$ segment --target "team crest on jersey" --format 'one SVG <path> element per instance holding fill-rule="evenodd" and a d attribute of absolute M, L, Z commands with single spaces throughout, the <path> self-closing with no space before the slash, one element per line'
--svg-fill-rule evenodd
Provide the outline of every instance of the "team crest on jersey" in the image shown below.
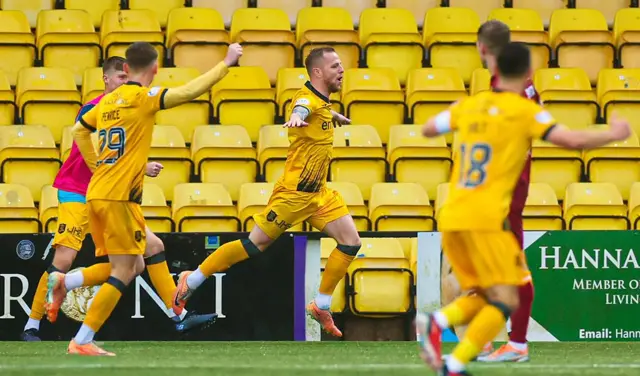
<path fill-rule="evenodd" d="M 268 222 L 272 222 L 277 218 L 277 214 L 272 210 L 270 210 L 266 217 L 266 218 Z"/>
<path fill-rule="evenodd" d="M 134 235 L 135 239 L 136 242 L 140 242 L 142 239 L 142 232 L 140 231 L 135 231 Z"/>
<path fill-rule="evenodd" d="M 59 234 L 63 234 L 65 232 L 66 228 L 66 224 L 62 223 L 60 224 L 59 224 L 58 228 L 58 232 Z"/>

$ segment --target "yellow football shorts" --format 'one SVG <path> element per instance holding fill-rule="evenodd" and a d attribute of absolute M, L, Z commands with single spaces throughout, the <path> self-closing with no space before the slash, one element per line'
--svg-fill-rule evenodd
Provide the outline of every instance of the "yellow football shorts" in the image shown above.
<path fill-rule="evenodd" d="M 80 251 L 88 230 L 89 229 L 87 207 L 86 203 L 76 202 L 65 202 L 59 204 L 58 209 L 58 220 L 57 218 L 58 227 L 53 239 L 53 247 L 62 246 L 67 247 L 76 251 Z"/>
<path fill-rule="evenodd" d="M 144 254 L 146 246 L 146 226 L 144 216 L 140 205 L 132 202 L 107 200 L 92 200 L 87 202 L 89 218 L 89 225 L 95 246 L 97 257 L 108 255 L 140 255 Z"/>

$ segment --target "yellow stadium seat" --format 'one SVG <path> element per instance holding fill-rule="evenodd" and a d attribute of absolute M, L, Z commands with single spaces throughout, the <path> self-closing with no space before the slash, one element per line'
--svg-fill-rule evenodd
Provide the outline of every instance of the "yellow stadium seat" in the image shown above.
<path fill-rule="evenodd" d="M 152 183 L 144 183 L 143 190 L 142 203 L 141 207 L 144 215 L 147 226 L 154 232 L 167 233 L 175 231 L 175 225 L 171 216 L 171 210 L 166 201 L 165 196 L 161 187 Z"/>
<path fill-rule="evenodd" d="M 640 68 L 640 9 L 636 8 L 626 8 L 617 12 L 613 28 L 615 42 L 618 49 L 618 58 L 620 66 L 626 68 Z"/>
<path fill-rule="evenodd" d="M 470 94 L 473 95 L 478 94 L 478 93 L 491 90 L 491 75 L 488 69 L 483 68 L 479 68 L 474 71 L 472 77 L 470 85 Z"/>
<path fill-rule="evenodd" d="M 477 33 L 480 23 L 478 16 L 472 9 L 464 8 L 443 8 L 431 8 L 425 15 L 423 34 L 423 41 L 428 50 L 429 59 L 428 65 L 435 68 L 457 68 L 466 84 L 470 82 L 473 71 L 483 66 L 476 47 Z"/>
<path fill-rule="evenodd" d="M 252 142 L 257 142 L 260 127 L 267 124 L 273 124 L 277 113 L 277 103 L 275 99 L 275 94 L 270 85 L 269 77 L 261 67 L 231 67 L 228 74 L 212 88 L 211 97 L 214 108 L 214 115 L 220 124 L 227 125 L 243 125 L 247 130 Z"/>
<path fill-rule="evenodd" d="M 286 12 L 290 20 L 291 25 L 293 28 L 296 24 L 299 11 L 303 9 L 308 7 L 312 7 L 313 3 L 313 0 L 256 0 L 256 6 L 259 8 L 275 8 L 280 9 Z"/>
<path fill-rule="evenodd" d="M 169 13 L 166 35 L 166 45 L 170 52 L 171 60 L 174 66 L 185 68 L 196 68 L 200 73 L 204 73 L 224 59 L 228 50 L 229 36 L 220 13 L 213 9 L 183 8 L 176 8 Z"/>
<path fill-rule="evenodd" d="M 124 57 L 126 49 L 131 43 L 138 42 L 147 42 L 153 45 L 158 52 L 158 61 L 161 66 L 165 56 L 164 39 L 159 22 L 153 10 L 141 9 L 136 10 L 108 10 L 104 12 L 101 24 L 101 41 L 105 59 L 112 56 L 120 56 Z"/>
<path fill-rule="evenodd" d="M 174 199 L 172 203 L 172 208 L 173 218 L 178 232 L 237 232 L 241 231 L 241 225 L 240 221 L 237 217 L 237 211 L 236 207 L 233 203 L 229 194 L 222 184 L 210 183 L 188 183 L 175 186 Z"/>
<path fill-rule="evenodd" d="M 0 69 L 7 77 L 11 86 L 16 86 L 18 73 L 22 68 L 34 66 L 37 50 L 35 43 L 35 37 L 31 32 L 30 26 L 26 16 L 20 11 L 0 10 L 0 36 L 3 45 L 0 45 L 0 56 L 3 56 L 0 60 Z"/>
<path fill-rule="evenodd" d="M 276 182 L 283 174 L 287 154 L 290 143 L 288 137 L 288 129 L 280 125 L 267 125 L 260 128 L 260 134 L 257 143 L 258 160 L 260 165 L 261 174 L 266 182 Z"/>
<path fill-rule="evenodd" d="M 418 183 L 376 183 L 371 189 L 371 196 L 369 202 L 369 213 L 373 226 L 374 231 L 432 231 L 435 227 L 435 222 L 433 208 L 430 204 L 429 198 L 425 190 Z"/>
<path fill-rule="evenodd" d="M 190 150 L 185 146 L 185 141 L 178 127 L 170 125 L 155 125 L 153 131 L 153 135 L 150 153 L 148 159 L 151 162 L 156 162 L 161 163 L 164 167 L 160 174 L 156 177 L 145 176 L 145 183 L 152 183 L 159 186 L 167 200 L 172 201 L 174 192 L 173 188 L 178 184 L 189 182 L 194 170 L 194 166 L 190 159 Z"/>
<path fill-rule="evenodd" d="M 631 222 L 633 229 L 640 229 L 640 182 L 635 182 L 631 187 L 630 191 L 630 195 L 628 203 L 629 213 L 629 219 Z"/>
<path fill-rule="evenodd" d="M 0 233 L 38 233 L 42 231 L 42 225 L 38 218 L 38 211 L 35 206 L 32 196 L 28 188 L 18 184 L 0 184 L 0 218 L 2 221 L 2 226 L 0 226 Z"/>
<path fill-rule="evenodd" d="M 64 0 L 65 7 L 63 8 L 70 10 L 84 10 L 89 13 L 93 27 L 100 27 L 103 12 L 110 10 L 118 10 L 120 6 L 120 0 L 93 0 L 89 1 L 85 0 Z"/>
<path fill-rule="evenodd" d="M 364 316 L 380 316 L 404 314 L 411 312 L 413 308 L 413 298 L 412 294 L 413 278 L 410 268 L 409 260 L 405 258 L 400 242 L 394 238 L 362 238 L 362 245 L 357 257 L 353 260 L 348 269 L 347 290 L 355 292 L 349 296 L 349 305 L 352 312 L 357 315 Z"/>
<path fill-rule="evenodd" d="M 340 8 L 330 8 L 324 7 L 304 8 L 299 12 L 296 27 L 296 40 L 303 62 L 313 48 L 329 46 L 334 48 L 339 55 L 345 70 L 359 67 L 361 52 L 359 35 L 354 29 L 353 22 L 351 16 L 347 10 Z"/>
<path fill-rule="evenodd" d="M 89 13 L 83 10 L 50 10 L 40 12 L 38 16 L 37 29 L 37 43 L 40 59 L 45 67 L 60 68 L 66 68 L 73 71 L 76 84 L 81 86 L 84 70 L 98 66 L 102 55 L 99 37 L 95 30 Z"/>
<path fill-rule="evenodd" d="M 279 70 L 276 85 L 276 99 L 279 109 L 278 115 L 283 117 L 287 110 L 287 109 L 290 104 L 293 97 L 298 90 L 304 86 L 304 85 L 309 79 L 308 75 L 305 68 L 284 68 Z"/>
<path fill-rule="evenodd" d="M 561 200 L 565 198 L 564 196 L 567 185 L 573 183 L 581 181 L 584 170 L 584 164 L 581 158 L 581 151 L 561 148 L 541 140 L 534 140 L 532 148 L 531 182 L 549 184 L 554 190 L 557 197 Z"/>
<path fill-rule="evenodd" d="M 501 8 L 504 4 L 504 0 L 484 0 L 480 1 L 474 0 L 449 0 L 449 6 L 452 7 L 467 8 L 471 9 L 478 14 L 480 20 L 482 21 L 487 20 L 491 11 L 497 8 Z"/>
<path fill-rule="evenodd" d="M 241 186 L 238 201 L 238 207 L 239 219 L 242 221 L 243 231 L 250 232 L 255 225 L 255 221 L 253 219 L 253 215 L 261 213 L 266 207 L 274 187 L 274 183 L 246 183 Z M 292 227 L 286 231 L 304 231 L 304 223 L 302 222 Z"/>
<path fill-rule="evenodd" d="M 40 202 L 39 205 L 39 219 L 42 226 L 42 232 L 47 233 L 53 233 L 57 230 L 58 210 L 58 190 L 50 185 L 45 185 L 42 189 Z"/>
<path fill-rule="evenodd" d="M 529 192 L 523 214 L 523 223 L 525 231 L 536 231 L 565 230 L 565 225 L 562 213 L 562 209 L 559 204 L 555 193 L 553 189 L 550 185 L 543 183 L 531 183 L 529 186 Z"/>
<path fill-rule="evenodd" d="M 595 94 L 592 90 L 587 74 L 582 70 L 578 68 L 552 68 L 548 69 L 541 69 L 536 72 L 534 78 L 534 84 L 546 109 L 552 114 L 557 121 L 572 128 L 583 128 L 589 125 L 596 123 L 600 111 Z"/>
<path fill-rule="evenodd" d="M 23 124 L 32 125 L 45 125 L 49 127 L 56 143 L 61 142 L 62 130 L 65 126 L 74 124 L 78 111 L 82 105 L 80 94 L 77 89 L 72 71 L 61 68 L 26 68 L 20 71 L 16 91 L 16 103 L 19 108 L 19 113 Z"/>
<path fill-rule="evenodd" d="M 358 185 L 365 200 L 369 200 L 371 187 L 375 183 L 387 181 L 388 165 L 385 159 L 385 151 L 376 130 L 371 125 L 354 125 L 341 127 L 334 129 L 333 154 L 332 159 L 329 165 L 329 180 L 339 182 L 349 181 Z"/>
<path fill-rule="evenodd" d="M 550 19 L 553 11 L 557 9 L 561 9 L 565 8 L 565 0 L 512 0 L 513 8 L 526 9 L 530 9 L 536 11 L 540 17 L 543 21 L 545 26 L 549 26 Z"/>
<path fill-rule="evenodd" d="M 376 8 L 364 10 L 361 15 L 359 32 L 361 44 L 364 48 L 365 60 L 367 66 L 371 68 L 392 68 L 396 73 L 401 85 L 404 86 L 410 71 L 421 67 L 425 51 L 412 13 L 405 9 L 395 9 Z"/>
<path fill-rule="evenodd" d="M 267 73 L 271 85 L 275 85 L 278 70 L 282 68 L 291 68 L 295 66 L 296 48 L 295 37 L 291 30 L 290 22 L 286 12 L 280 9 L 268 9 L 247 8 L 236 10 L 233 15 L 230 32 L 231 41 L 241 43 L 243 47 L 243 55 L 240 61 L 240 66 L 261 66 Z"/>
<path fill-rule="evenodd" d="M 387 156 L 395 181 L 403 183 L 420 183 L 430 197 L 436 197 L 437 186 L 441 183 L 448 181 L 452 164 L 451 154 L 444 137 L 430 138 L 423 137 L 421 130 L 422 125 L 397 125 L 392 127 L 389 142 L 387 146 Z"/>
<path fill-rule="evenodd" d="M 598 72 L 605 68 L 613 68 L 615 60 L 616 49 L 613 43 L 613 38 L 608 29 L 607 21 L 599 11 L 590 9 L 561 9 L 553 12 L 549 29 L 549 38 L 555 51 L 557 66 L 562 67 L 578 67 L 586 71 L 592 85 L 596 84 Z"/>
<path fill-rule="evenodd" d="M 31 191 L 31 195 L 36 202 L 40 201 L 42 187 L 53 183 L 60 166 L 59 153 L 50 131 L 45 126 L 6 126 L 0 127 L 0 167 L 3 182 L 7 183 L 24 185 Z"/>
<path fill-rule="evenodd" d="M 171 109 L 163 110 L 156 113 L 156 124 L 166 124 L 178 126 L 186 142 L 191 143 L 194 130 L 196 126 L 211 123 L 213 112 L 209 93 L 205 93 L 196 99 L 190 102 Z M 198 77 L 200 72 L 195 68 L 164 68 L 159 70 L 153 81 L 152 86 L 169 87 L 167 88 L 177 87 L 187 83 L 193 79 Z"/>
<path fill-rule="evenodd" d="M 346 9 L 350 14 L 352 19 L 352 23 L 356 26 L 358 26 L 360 20 L 360 16 L 362 12 L 366 9 L 371 8 L 375 8 L 377 4 L 377 0 L 322 0 L 322 7 L 341 8 Z"/>
<path fill-rule="evenodd" d="M 219 12 L 222 16 L 226 27 L 230 27 L 233 14 L 236 10 L 247 7 L 247 0 L 192 0 L 192 6 L 195 8 L 206 8 L 213 9 Z"/>
<path fill-rule="evenodd" d="M 368 215 L 368 208 L 365 204 L 362 193 L 358 185 L 352 182 L 345 182 L 327 182 L 327 187 L 336 191 L 341 195 L 348 208 L 350 213 L 354 220 L 358 231 L 371 231 L 372 229 L 371 222 Z M 313 230 L 312 226 L 309 227 Z"/>
<path fill-rule="evenodd" d="M 386 8 L 395 8 L 406 9 L 412 12 L 414 16 L 416 22 L 419 27 L 422 28 L 425 17 L 425 13 L 430 9 L 440 6 L 442 0 L 386 0 Z"/>
<path fill-rule="evenodd" d="M 255 182 L 259 172 L 259 166 L 256 156 L 256 151 L 252 146 L 248 133 L 242 126 L 232 125 L 222 126 L 200 126 L 196 128 L 191 149 L 192 160 L 196 167 L 196 174 L 200 176 L 200 180 L 204 183 L 222 183 L 229 193 L 233 201 L 238 201 L 240 188 L 242 184 Z"/>
<path fill-rule="evenodd" d="M 86 103 L 94 99 L 100 95 L 104 93 L 105 87 L 103 76 L 102 68 L 98 67 L 90 68 L 85 70 L 83 75 L 82 92 L 82 102 Z"/>
<path fill-rule="evenodd" d="M 584 150 L 583 159 L 586 166 L 586 172 L 590 181 L 596 183 L 605 182 L 614 183 L 621 194 L 624 200 L 629 200 L 631 185 L 635 182 L 640 181 L 640 145 L 637 134 L 633 133 L 627 140 L 612 143 L 604 147 L 588 150 Z"/>
<path fill-rule="evenodd" d="M 437 189 L 437 193 L 435 203 L 435 216 L 437 222 L 440 212 L 442 208 L 445 203 L 450 191 L 450 182 L 446 182 L 438 185 Z"/>
<path fill-rule="evenodd" d="M 615 185 L 611 183 L 574 183 L 567 186 L 566 196 L 564 203 L 564 216 L 568 230 L 627 230 L 631 228 L 627 214 L 627 208 L 624 204 L 621 196 Z"/>
<path fill-rule="evenodd" d="M 135 9 L 152 10 L 154 11 L 159 22 L 162 28 L 166 27 L 169 14 L 173 9 L 181 8 L 185 4 L 185 0 L 128 0 L 129 4 L 129 8 L 135 10 Z"/>
<path fill-rule="evenodd" d="M 534 10 L 526 9 L 498 8 L 500 9 L 493 9 L 489 15 L 489 19 L 499 20 L 508 25 L 511 31 L 511 40 L 525 43 L 530 47 L 531 53 L 531 60 L 532 71 L 542 68 L 548 68 L 551 61 L 552 53 L 548 36 L 544 29 L 544 24 L 538 13 Z"/>
<path fill-rule="evenodd" d="M 15 97 L 14 93 L 11 89 L 8 78 L 0 69 L 0 125 L 9 125 L 15 123 L 15 111 L 16 113 Z"/>
<path fill-rule="evenodd" d="M 330 310 L 333 313 L 340 313 L 345 312 L 347 295 L 345 290 L 346 274 L 345 277 L 340 280 L 335 289 L 332 295 Z M 335 248 L 336 250 L 337 242 L 331 238 L 320 238 L 321 256 L 321 270 L 320 277 L 324 272 L 328 259 Z"/>
<path fill-rule="evenodd" d="M 576 8 L 581 9 L 592 9 L 600 11 L 605 17 L 609 25 L 613 25 L 616 14 L 619 10 L 624 9 L 629 7 L 630 1 L 628 0 L 609 0 L 605 1 L 595 0 L 575 0 Z"/>
<path fill-rule="evenodd" d="M 0 9 L 7 10 L 16 10 L 24 13 L 29 23 L 30 28 L 35 28 L 37 23 L 37 17 L 40 11 L 54 9 L 55 5 L 55 0 L 0 0 Z"/>
<path fill-rule="evenodd" d="M 640 69 L 637 68 L 633 69 L 602 69 L 599 74 L 597 89 L 598 101 L 602 109 L 602 115 L 606 123 L 612 112 L 615 111 L 621 116 L 627 119 L 636 133 L 640 134 L 640 120 L 637 115 L 640 105 Z"/>
<path fill-rule="evenodd" d="M 346 116 L 350 118 L 353 124 L 368 124 L 375 127 L 383 143 L 388 142 L 389 126 L 396 124 L 403 124 L 407 114 L 407 107 L 404 100 L 404 96 L 395 72 L 390 68 L 348 69 L 344 74 L 342 92 L 342 102 L 346 109 Z"/>

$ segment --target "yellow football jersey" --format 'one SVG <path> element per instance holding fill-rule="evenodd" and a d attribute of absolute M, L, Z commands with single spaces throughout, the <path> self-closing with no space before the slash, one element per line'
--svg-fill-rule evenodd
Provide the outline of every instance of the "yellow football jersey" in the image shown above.
<path fill-rule="evenodd" d="M 525 163 L 532 139 L 537 138 L 544 138 L 556 123 L 552 116 L 536 103 L 515 93 L 505 92 L 484 92 L 475 96 L 465 98 L 437 117 L 436 124 L 447 124 L 451 132 L 456 132 L 455 139 L 454 161 L 449 195 L 442 209 L 438 224 L 440 230 L 495 230 L 504 229 L 512 198 L 512 194 Z"/>
<path fill-rule="evenodd" d="M 299 106 L 308 110 L 309 114 L 305 120 L 309 125 L 298 128 L 290 128 L 287 133 L 290 142 L 283 175 L 277 183 L 289 190 L 305 192 L 318 192 L 326 183 L 329 166 L 332 156 L 333 148 L 334 128 L 338 123 L 333 121 L 333 116 L 331 112 L 331 104 L 328 98 L 314 89 L 309 81 L 295 94 L 287 111 L 287 117 L 289 117 L 294 107 Z"/>
<path fill-rule="evenodd" d="M 92 130 L 97 130 L 99 138 L 97 167 L 91 179 L 87 192 L 87 200 L 97 199 L 135 202 L 141 204 L 144 175 L 151 144 L 156 112 L 164 108 L 163 99 L 167 89 L 158 87 L 148 88 L 134 82 L 129 82 L 107 95 L 90 111 L 81 118 L 81 123 L 86 127 Z"/>

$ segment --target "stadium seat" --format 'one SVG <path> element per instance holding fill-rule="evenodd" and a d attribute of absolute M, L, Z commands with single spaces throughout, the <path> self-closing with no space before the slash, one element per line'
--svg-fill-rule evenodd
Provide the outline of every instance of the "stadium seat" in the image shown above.
<path fill-rule="evenodd" d="M 542 20 L 537 12 L 531 9 L 498 8 L 491 11 L 489 18 L 501 21 L 510 27 L 511 33 L 511 40 L 525 43 L 530 47 L 532 71 L 542 68 L 548 68 L 551 61 L 552 53 L 548 36 L 544 29 L 544 25 Z"/>
<path fill-rule="evenodd" d="M 549 29 L 549 38 L 555 53 L 557 65 L 562 68 L 570 68 L 575 67 L 585 69 L 592 85 L 596 84 L 598 73 L 603 68 L 613 68 L 616 50 L 613 41 L 612 35 L 609 31 L 606 19 L 599 11 L 590 9 L 561 9 L 553 12 Z"/>
<path fill-rule="evenodd" d="M 10 234 L 25 233 L 31 234 L 40 232 L 42 228 L 41 224 L 38 218 L 38 211 L 35 206 L 32 196 L 28 188 L 18 184 L 0 184 L 0 218 L 2 221 L 2 226 L 0 226 L 0 233 Z"/>
<path fill-rule="evenodd" d="M 512 0 L 513 8 L 524 9 L 529 9 L 533 10 L 537 12 L 544 23 L 545 27 L 549 26 L 550 21 L 552 13 L 557 9 L 561 9 L 565 8 L 565 0 Z"/>
<path fill-rule="evenodd" d="M 600 109 L 598 105 L 596 96 L 592 90 L 587 74 L 582 70 L 578 68 L 551 68 L 549 69 L 541 69 L 536 72 L 534 76 L 534 84 L 546 109 L 551 113 L 558 122 L 575 129 L 582 128 L 592 124 L 597 123 Z"/>
<path fill-rule="evenodd" d="M 103 13 L 109 10 L 118 10 L 121 2 L 120 0 L 93 0 L 89 1 L 85 0 L 64 0 L 64 8 L 70 10 L 84 10 L 89 13 L 93 26 L 97 28 L 100 27 Z"/>
<path fill-rule="evenodd" d="M 82 105 L 80 94 L 77 89 L 72 71 L 62 68 L 24 68 L 19 74 L 16 90 L 16 103 L 19 108 L 19 113 L 23 124 L 30 125 L 45 125 L 49 127 L 56 143 L 61 142 L 62 130 L 65 126 L 74 124 L 78 111 Z"/>
<path fill-rule="evenodd" d="M 614 38 L 618 51 L 618 57 L 620 66 L 626 68 L 640 68 L 640 9 L 636 8 L 626 8 L 617 12 L 613 28 Z"/>
<path fill-rule="evenodd" d="M 483 68 L 479 68 L 473 72 L 471 81 L 470 86 L 470 94 L 474 95 L 484 91 L 488 91 L 491 90 L 491 75 L 488 69 Z"/>
<path fill-rule="evenodd" d="M 408 10 L 402 9 L 373 8 L 364 10 L 361 15 L 360 22 L 359 35 L 364 51 L 366 65 L 370 68 L 392 68 L 396 73 L 401 85 L 405 85 L 410 71 L 422 67 L 422 61 L 425 53 L 421 38 L 412 13 Z"/>
<path fill-rule="evenodd" d="M 526 205 L 523 211 L 523 223 L 525 231 L 539 231 L 564 230 L 565 226 L 561 208 L 553 188 L 549 185 L 544 183 L 531 183 L 529 186 L 529 193 L 527 198 Z"/>
<path fill-rule="evenodd" d="M 167 233 L 175 231 L 175 225 L 171 216 L 171 210 L 166 201 L 165 196 L 161 187 L 152 183 L 144 183 L 143 190 L 142 203 L 141 207 L 144 215 L 147 226 L 155 233 Z"/>
<path fill-rule="evenodd" d="M 217 11 L 222 15 L 225 25 L 225 27 L 229 28 L 231 24 L 231 20 L 234 12 L 239 9 L 247 7 L 248 3 L 247 0 L 191 0 L 193 8 L 206 8 L 213 9 Z"/>
<path fill-rule="evenodd" d="M 329 8 L 325 7 L 304 8 L 299 12 L 296 27 L 296 38 L 302 61 L 304 61 L 313 48 L 328 46 L 333 47 L 339 55 L 345 70 L 359 67 L 361 51 L 359 35 L 354 29 L 353 22 L 351 16 L 347 10 L 340 8 Z"/>
<path fill-rule="evenodd" d="M 84 70 L 98 66 L 102 55 L 99 36 L 95 31 L 90 15 L 85 10 L 50 10 L 39 12 L 37 26 L 37 43 L 40 59 L 45 67 L 60 68 L 66 68 L 73 71 L 76 85 L 81 86 Z"/>
<path fill-rule="evenodd" d="M 274 183 L 247 183 L 241 185 L 238 202 L 238 207 L 239 219 L 242 221 L 243 231 L 250 232 L 255 225 L 255 221 L 253 219 L 253 215 L 260 213 L 266 208 L 274 187 Z M 304 231 L 304 223 L 302 222 L 292 227 L 286 231 Z"/>
<path fill-rule="evenodd" d="M 436 197 L 437 186 L 441 183 L 448 181 L 452 164 L 451 153 L 444 137 L 430 138 L 423 137 L 421 131 L 422 125 L 397 125 L 391 127 L 390 139 L 387 145 L 387 157 L 395 181 L 403 183 L 420 183 L 430 197 Z"/>
<path fill-rule="evenodd" d="M 615 111 L 621 116 L 627 119 L 636 133 L 640 135 L 640 120 L 637 115 L 640 108 L 640 69 L 637 68 L 633 69 L 604 69 L 600 71 L 598 81 L 597 90 L 598 102 L 602 110 L 602 115 L 606 123 L 612 112 Z"/>
<path fill-rule="evenodd" d="M 341 101 L 345 107 L 345 115 L 350 118 L 353 124 L 367 124 L 375 127 L 383 143 L 388 142 L 389 126 L 396 124 L 403 124 L 407 114 L 407 107 L 404 100 L 404 96 L 395 72 L 390 68 L 358 68 L 346 70 L 343 78 L 342 97 Z"/>
<path fill-rule="evenodd" d="M 256 156 L 256 151 L 252 146 L 248 133 L 242 126 L 234 125 L 226 125 L 222 126 L 200 126 L 196 128 L 191 148 L 191 156 L 196 168 L 196 173 L 203 183 L 222 183 L 234 201 L 238 200 L 240 188 L 242 184 L 255 182 L 259 172 L 259 166 Z"/>
<path fill-rule="evenodd" d="M 40 197 L 43 186 L 53 183 L 60 166 L 59 153 L 50 131 L 45 126 L 0 126 L 0 169 L 3 183 L 19 184 L 23 185 L 31 191 L 31 196 L 36 202 L 40 202 Z"/>
<path fill-rule="evenodd" d="M 333 149 L 333 155 L 329 165 L 329 180 L 337 182 L 352 182 L 357 184 L 360 189 L 365 200 L 369 200 L 372 185 L 379 182 L 384 182 L 388 173 L 388 165 L 385 158 L 385 151 L 375 128 L 369 125 L 351 125 L 336 128 L 334 132 Z"/>
<path fill-rule="evenodd" d="M 39 205 L 39 219 L 42 226 L 42 232 L 47 233 L 53 233 L 57 230 L 58 210 L 58 190 L 51 185 L 45 185 L 42 189 L 40 202 Z"/>
<path fill-rule="evenodd" d="M 576 8 L 581 9 L 592 9 L 600 11 L 604 15 L 606 20 L 609 25 L 613 25 L 616 14 L 619 10 L 624 9 L 629 7 L 630 0 L 609 0 L 605 1 L 595 0 L 576 0 L 575 3 Z"/>
<path fill-rule="evenodd" d="M 29 23 L 30 28 L 35 28 L 37 23 L 37 17 L 40 11 L 54 9 L 56 0 L 0 0 L 0 9 L 6 10 L 19 11 L 25 15 Z"/>
<path fill-rule="evenodd" d="M 425 13 L 430 9 L 440 6 L 442 0 L 386 0 L 386 8 L 393 8 L 406 9 L 412 12 L 418 27 L 422 28 L 425 17 Z"/>
<path fill-rule="evenodd" d="M 409 261 L 405 258 L 400 242 L 394 238 L 362 238 L 362 245 L 357 257 L 353 260 L 348 269 L 348 283 L 347 290 L 355 292 L 349 298 L 349 307 L 354 314 L 362 316 L 374 316 L 406 314 L 412 311 L 412 292 L 413 278 L 411 274 Z"/>
<path fill-rule="evenodd" d="M 433 231 L 435 227 L 435 222 L 433 208 L 430 204 L 429 198 L 422 186 L 416 183 L 376 183 L 371 189 L 371 196 L 369 202 L 369 213 L 373 226 L 374 231 Z"/>
<path fill-rule="evenodd" d="M 283 174 L 287 154 L 290 143 L 288 137 L 288 129 L 280 125 L 268 125 L 261 127 L 257 144 L 258 159 L 260 166 L 261 174 L 266 182 L 276 182 Z"/>
<path fill-rule="evenodd" d="M 233 203 L 229 194 L 222 184 L 210 183 L 188 183 L 176 185 L 174 192 L 174 200 L 172 203 L 172 208 L 173 218 L 178 232 L 237 232 L 241 231 L 241 225 L 240 221 L 237 217 L 237 211 L 236 207 Z"/>
<path fill-rule="evenodd" d="M 470 82 L 473 71 L 478 68 L 482 68 L 482 63 L 476 47 L 477 33 L 480 23 L 479 17 L 472 9 L 464 8 L 447 8 L 443 7 L 430 9 L 425 16 L 423 35 L 423 41 L 428 50 L 429 60 L 428 65 L 435 68 L 457 68 L 466 84 Z"/>
<path fill-rule="evenodd" d="M 346 9 L 350 13 L 352 20 L 352 24 L 356 26 L 360 25 L 359 24 L 360 18 L 361 13 L 366 9 L 371 8 L 375 8 L 377 4 L 377 0 L 322 0 L 322 7 L 341 8 Z"/>
<path fill-rule="evenodd" d="M 167 26 L 168 17 L 170 12 L 174 9 L 181 8 L 185 4 L 185 0 L 128 0 L 129 8 L 133 10 L 141 9 L 142 10 L 152 10 L 154 11 L 159 22 L 161 27 L 164 28 Z"/>
<path fill-rule="evenodd" d="M 205 93 L 196 99 L 190 102 L 177 107 L 157 112 L 155 119 L 157 124 L 177 125 L 186 142 L 191 143 L 194 130 L 196 126 L 211 123 L 213 112 L 209 93 Z M 153 81 L 152 86 L 168 87 L 169 88 L 181 86 L 198 77 L 200 72 L 195 68 L 161 68 L 158 72 Z"/>
<path fill-rule="evenodd" d="M 488 19 L 490 13 L 493 9 L 500 8 L 504 5 L 504 0 L 484 0 L 480 1 L 474 0 L 449 0 L 449 7 L 467 8 L 471 9 L 478 15 L 480 20 L 483 22 Z"/>
<path fill-rule="evenodd" d="M 584 164 L 581 158 L 582 154 L 580 150 L 572 150 L 559 147 L 547 142 L 539 140 L 534 140 L 532 147 L 532 155 L 531 182 L 548 184 L 553 188 L 558 199 L 563 200 L 566 188 L 569 183 L 580 182 L 584 171 Z"/>
<path fill-rule="evenodd" d="M 105 59 L 112 56 L 120 56 L 124 57 L 126 49 L 131 43 L 140 41 L 152 44 L 158 52 L 158 59 L 160 66 L 164 60 L 165 53 L 164 44 L 164 37 L 162 33 L 159 21 L 153 10 L 108 10 L 104 12 L 100 28 L 102 45 Z"/>
<path fill-rule="evenodd" d="M 166 35 L 166 45 L 170 52 L 171 60 L 174 66 L 185 68 L 196 68 L 200 73 L 204 73 L 216 65 L 225 58 L 228 49 L 229 39 L 228 33 L 225 29 L 224 21 L 220 13 L 213 9 L 181 8 L 176 8 L 169 13 Z"/>
<path fill-rule="evenodd" d="M 630 195 L 628 203 L 629 213 L 629 219 L 632 225 L 632 228 L 636 230 L 640 229 L 640 182 L 635 182 L 631 187 L 630 191 Z"/>
<path fill-rule="evenodd" d="M 20 11 L 0 10 L 0 37 L 2 41 L 2 45 L 0 45 L 0 56 L 3 56 L 0 60 L 0 71 L 5 73 L 11 86 L 15 86 L 17 81 L 18 73 L 22 68 L 32 67 L 36 58 L 37 48 L 35 44 L 35 38 L 31 31 L 29 23 L 25 14 Z"/>
<path fill-rule="evenodd" d="M 220 124 L 227 125 L 243 125 L 247 130 L 252 142 L 257 142 L 260 127 L 267 124 L 274 124 L 277 108 L 274 91 L 271 87 L 268 75 L 262 68 L 258 67 L 232 67 L 226 76 L 212 88 L 211 97 L 214 108 L 214 115 Z"/>
<path fill-rule="evenodd" d="M 275 9 L 246 8 L 236 10 L 233 15 L 230 32 L 231 41 L 241 43 L 243 47 L 243 55 L 240 61 L 241 66 L 261 66 L 267 73 L 271 85 L 275 85 L 278 70 L 282 68 L 291 68 L 295 66 L 296 48 L 295 37 L 291 30 L 289 18 L 283 10 Z"/>
<path fill-rule="evenodd" d="M 11 88 L 8 78 L 0 69 L 0 125 L 9 125 L 15 123 L 15 111 L 16 107 L 15 102 L 15 97 L 14 93 Z"/>
<path fill-rule="evenodd" d="M 289 18 L 291 26 L 295 27 L 297 21 L 297 17 L 300 10 L 308 7 L 312 7 L 314 0 L 256 0 L 256 8 L 271 8 L 280 9 L 286 12 Z"/>
<path fill-rule="evenodd" d="M 164 167 L 161 173 L 156 177 L 145 176 L 145 183 L 152 183 L 159 186 L 167 200 L 172 201 L 174 192 L 173 188 L 178 184 L 189 182 L 194 170 L 193 164 L 190 159 L 190 150 L 185 146 L 185 141 L 178 127 L 170 125 L 155 125 L 153 131 L 153 136 L 148 161 L 161 163 Z"/>
<path fill-rule="evenodd" d="M 446 182 L 438 185 L 436 199 L 434 205 L 436 222 L 438 220 L 440 212 L 442 208 L 445 203 L 450 191 L 450 182 Z"/>
<path fill-rule="evenodd" d="M 627 230 L 631 228 L 627 214 L 627 209 L 623 202 L 621 195 L 614 184 L 610 183 L 572 183 L 567 187 L 566 196 L 564 203 L 564 216 L 568 230 Z"/>
<path fill-rule="evenodd" d="M 337 285 L 332 295 L 330 310 L 333 313 L 341 313 L 345 311 L 347 298 L 345 287 L 346 278 L 342 278 Z M 320 238 L 321 258 L 321 265 L 320 278 L 324 272 L 328 259 L 333 251 L 337 247 L 337 242 L 331 238 Z"/>
<path fill-rule="evenodd" d="M 583 159 L 586 166 L 586 172 L 590 182 L 594 183 L 607 182 L 615 184 L 618 190 L 621 194 L 624 200 L 628 200 L 630 196 L 630 188 L 633 183 L 640 181 L 640 145 L 637 134 L 633 133 L 627 140 L 612 143 L 604 147 L 588 150 L 584 150 Z"/>
<path fill-rule="evenodd" d="M 82 90 L 82 102 L 87 103 L 100 95 L 104 93 L 105 87 L 103 76 L 102 68 L 98 67 L 90 68 L 85 70 L 83 75 Z"/>
<path fill-rule="evenodd" d="M 336 191 L 341 195 L 356 225 L 357 231 L 371 231 L 372 229 L 371 222 L 368 215 L 368 208 L 365 204 L 362 194 L 358 185 L 352 182 L 343 181 L 345 182 L 327 182 L 327 187 Z"/>

